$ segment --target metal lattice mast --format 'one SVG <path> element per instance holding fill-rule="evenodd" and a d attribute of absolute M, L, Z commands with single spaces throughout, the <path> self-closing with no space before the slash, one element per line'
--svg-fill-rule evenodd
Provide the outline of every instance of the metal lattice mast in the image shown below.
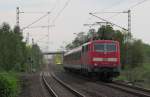
<path fill-rule="evenodd" d="M 16 26 L 20 27 L 19 26 L 19 15 L 20 11 L 18 6 L 16 9 Z"/>
<path fill-rule="evenodd" d="M 128 29 L 129 39 L 131 39 L 131 10 L 128 10 Z"/>

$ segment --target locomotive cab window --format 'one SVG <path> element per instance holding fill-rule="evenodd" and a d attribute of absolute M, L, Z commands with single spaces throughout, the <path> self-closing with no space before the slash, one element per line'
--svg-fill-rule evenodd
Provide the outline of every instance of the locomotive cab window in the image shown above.
<path fill-rule="evenodd" d="M 104 50 L 104 44 L 100 44 L 96 43 L 95 45 L 94 43 L 94 50 L 98 52 L 104 52 L 105 48 Z"/>
<path fill-rule="evenodd" d="M 108 52 L 112 52 L 116 51 L 116 46 L 113 42 L 112 44 L 107 44 L 106 49 Z"/>
<path fill-rule="evenodd" d="M 114 43 L 98 43 L 94 44 L 94 50 L 97 52 L 112 52 L 116 51 L 116 44 Z"/>

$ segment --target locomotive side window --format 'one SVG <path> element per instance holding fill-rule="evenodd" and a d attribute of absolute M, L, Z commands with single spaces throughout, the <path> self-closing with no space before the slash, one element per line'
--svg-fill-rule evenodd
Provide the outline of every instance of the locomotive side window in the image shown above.
<path fill-rule="evenodd" d="M 88 45 L 86 45 L 85 48 L 85 52 L 88 52 Z"/>
<path fill-rule="evenodd" d="M 88 49 L 88 45 L 86 45 L 82 47 L 82 52 L 85 52 L 83 53 L 88 52 L 89 48 Z"/>
<path fill-rule="evenodd" d="M 82 46 L 82 52 L 84 52 L 84 46 Z"/>

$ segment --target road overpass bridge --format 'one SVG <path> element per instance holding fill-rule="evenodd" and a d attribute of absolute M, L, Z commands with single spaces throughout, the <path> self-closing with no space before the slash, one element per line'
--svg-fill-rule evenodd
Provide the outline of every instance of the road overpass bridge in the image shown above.
<path fill-rule="evenodd" d="M 66 51 L 52 51 L 48 52 L 43 52 L 43 55 L 49 55 L 62 54 L 62 56 L 65 52 Z"/>

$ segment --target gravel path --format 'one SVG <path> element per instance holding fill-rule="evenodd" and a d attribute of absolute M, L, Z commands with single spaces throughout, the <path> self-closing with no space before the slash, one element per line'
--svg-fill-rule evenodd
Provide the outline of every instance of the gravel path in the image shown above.
<path fill-rule="evenodd" d="M 47 89 L 46 91 L 44 86 L 43 86 L 41 78 L 39 73 L 34 73 L 36 74 L 25 74 L 21 75 L 22 87 L 22 91 L 18 97 L 52 97 L 48 94 Z"/>

